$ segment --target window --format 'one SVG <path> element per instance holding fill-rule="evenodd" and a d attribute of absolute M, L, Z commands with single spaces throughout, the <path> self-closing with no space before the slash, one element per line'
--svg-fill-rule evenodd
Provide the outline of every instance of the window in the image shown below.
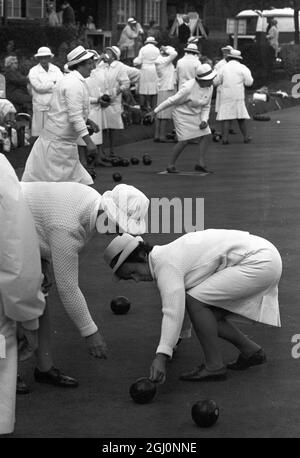
<path fill-rule="evenodd" d="M 34 18 L 39 18 L 44 17 L 45 0 L 7 0 L 7 18 L 19 18 L 23 17 Z M 4 4 L 3 0 L 0 0 L 0 16 L 4 16 Z"/>
<path fill-rule="evenodd" d="M 160 22 L 161 0 L 147 0 L 145 1 L 144 12 L 144 24 L 148 25 L 151 20 L 153 20 L 158 24 L 160 24 Z"/>
<path fill-rule="evenodd" d="M 126 24 L 128 18 L 136 15 L 136 0 L 118 0 L 117 19 L 117 23 L 120 24 Z"/>

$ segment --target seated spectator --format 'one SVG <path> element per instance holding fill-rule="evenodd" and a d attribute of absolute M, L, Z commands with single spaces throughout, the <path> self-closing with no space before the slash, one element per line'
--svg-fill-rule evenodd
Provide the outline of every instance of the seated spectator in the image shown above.
<path fill-rule="evenodd" d="M 149 28 L 147 31 L 147 37 L 151 36 L 155 38 L 158 43 L 160 42 L 161 38 L 161 33 L 158 26 L 156 25 L 156 21 L 152 20 L 150 21 L 149 22 Z"/>
<path fill-rule="evenodd" d="M 19 66 L 18 58 L 15 56 L 9 56 L 5 58 L 4 67 L 5 65 L 6 90 L 6 94 L 7 98 L 15 107 L 17 111 L 21 112 L 25 112 L 31 114 L 32 110 L 32 99 L 28 92 L 27 87 L 29 81 L 28 78 L 21 73 L 18 68 Z"/>
<path fill-rule="evenodd" d="M 0 125 L 3 125 L 7 123 L 14 124 L 15 122 L 15 118 L 16 110 L 14 106 L 10 101 L 5 98 L 0 98 Z"/>
<path fill-rule="evenodd" d="M 94 22 L 94 18 L 92 16 L 88 16 L 86 27 L 89 30 L 96 30 L 96 26 Z"/>

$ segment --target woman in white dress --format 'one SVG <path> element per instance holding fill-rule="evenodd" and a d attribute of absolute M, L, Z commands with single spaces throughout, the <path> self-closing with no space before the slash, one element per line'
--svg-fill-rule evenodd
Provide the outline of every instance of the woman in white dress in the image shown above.
<path fill-rule="evenodd" d="M 117 130 L 124 129 L 124 126 L 122 118 L 122 93 L 130 88 L 130 81 L 125 66 L 120 61 L 121 51 L 117 46 L 114 46 L 106 48 L 105 53 L 107 55 L 106 59 L 101 62 L 98 67 L 103 70 L 105 78 L 105 95 L 109 95 L 110 101 L 108 107 L 103 107 L 102 112 L 102 126 L 108 139 L 108 143 L 111 156 L 114 156 L 114 132 Z"/>
<path fill-rule="evenodd" d="M 167 169 L 167 173 L 178 173 L 175 163 L 191 139 L 199 139 L 199 153 L 198 162 L 195 166 L 195 170 L 204 173 L 211 173 L 206 167 L 206 155 L 211 131 L 208 124 L 213 88 L 213 81 L 216 76 L 216 72 L 208 64 L 201 65 L 196 74 L 196 78 L 190 80 L 184 83 L 176 94 L 160 104 L 148 115 L 152 118 L 161 111 L 173 106 L 172 116 L 178 141 L 174 148 L 172 157 Z"/>
<path fill-rule="evenodd" d="M 250 69 L 241 63 L 242 57 L 240 51 L 233 49 L 228 55 L 227 60 L 228 62 L 220 69 L 216 79 L 215 80 L 215 85 L 221 85 L 220 102 L 217 118 L 218 121 L 222 121 L 222 143 L 225 145 L 229 144 L 228 137 L 230 125 L 230 121 L 237 119 L 241 132 L 244 138 L 244 143 L 249 143 L 251 139 L 248 134 L 247 121 L 250 117 L 245 104 L 245 86 L 250 87 L 254 82 Z"/>
<path fill-rule="evenodd" d="M 160 49 L 160 56 L 156 59 L 155 64 L 158 77 L 158 95 L 157 104 L 159 105 L 170 97 L 174 95 L 175 92 L 176 78 L 175 68 L 173 64 L 174 59 L 177 57 L 178 53 L 172 46 L 162 46 Z M 166 138 L 167 132 L 168 121 L 172 119 L 172 109 L 171 107 L 158 113 L 155 126 L 155 130 L 154 141 L 159 142 L 166 142 L 170 141 Z"/>
<path fill-rule="evenodd" d="M 221 49 L 223 56 L 223 58 L 216 63 L 214 67 L 214 68 L 217 73 L 218 74 L 223 66 L 227 64 L 227 60 L 226 59 L 231 50 L 235 48 L 229 45 L 222 47 Z M 216 117 L 220 108 L 220 101 L 221 95 L 222 85 L 218 85 L 216 91 L 215 109 L 216 115 Z M 231 120 L 230 125 L 229 133 L 234 134 L 233 125 L 233 120 L 232 122 Z"/>
<path fill-rule="evenodd" d="M 148 107 L 153 110 L 155 107 L 157 102 L 158 82 L 158 78 L 156 70 L 155 61 L 159 57 L 160 53 L 157 47 L 157 42 L 154 37 L 149 36 L 146 40 L 144 46 L 140 50 L 138 56 L 134 59 L 133 64 L 136 66 L 140 66 L 141 71 L 140 73 L 139 88 L 140 104 L 141 108 L 144 112 L 148 112 Z"/>
<path fill-rule="evenodd" d="M 89 107 L 89 96 L 85 80 L 90 74 L 93 68 L 93 54 L 79 45 L 67 55 L 67 62 L 70 73 L 66 74 L 57 84 L 53 95 L 47 121 L 43 130 L 34 145 L 27 160 L 22 180 L 27 181 L 74 181 L 89 185 L 93 183 L 91 176 L 80 163 L 77 144 L 78 137 L 82 137 L 87 146 L 88 154 L 93 157 L 97 151 L 96 146 L 90 137 L 86 123 L 88 119 Z M 91 121 L 95 131 L 100 129 Z"/>
<path fill-rule="evenodd" d="M 271 26 L 266 37 L 267 40 L 272 48 L 274 49 L 275 53 L 275 59 L 276 57 L 277 59 L 280 48 L 279 47 L 279 31 L 277 26 L 278 22 L 277 20 L 273 18 L 270 23 L 272 25 Z"/>
<path fill-rule="evenodd" d="M 193 381 L 225 380 L 227 372 L 218 343 L 218 336 L 233 344 L 240 352 L 238 359 L 227 366 L 233 370 L 241 370 L 251 366 L 265 363 L 266 356 L 262 348 L 244 334 L 230 321 L 234 318 L 280 327 L 280 319 L 278 299 L 278 285 L 282 271 L 282 264 L 279 252 L 269 241 L 243 231 L 215 229 L 201 231 L 185 234 L 167 245 L 151 247 L 145 243 L 141 237 L 133 237 L 127 234 L 115 238 L 103 253 L 105 260 L 119 279 L 141 281 L 156 281 L 161 297 L 163 314 L 160 341 L 150 371 L 150 377 L 155 382 L 165 382 L 167 361 L 171 358 L 182 328 L 186 307 L 192 322 L 193 327 L 204 353 L 205 362 L 195 369 L 181 375 L 180 380 Z"/>

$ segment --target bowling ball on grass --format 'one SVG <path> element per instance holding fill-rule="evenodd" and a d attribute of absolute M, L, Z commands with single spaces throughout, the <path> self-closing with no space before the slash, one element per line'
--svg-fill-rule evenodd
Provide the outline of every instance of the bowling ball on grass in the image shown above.
<path fill-rule="evenodd" d="M 138 403 L 139 404 L 144 404 L 148 403 L 153 400 L 154 397 L 156 393 L 156 385 L 146 377 L 144 377 L 137 380 L 130 387 L 129 391 L 130 395 L 134 402 Z"/>
<path fill-rule="evenodd" d="M 219 415 L 219 409 L 215 401 L 207 399 L 205 400 L 196 402 L 192 407 L 191 414 L 193 419 L 197 426 L 202 427 L 210 427 L 215 424 L 218 419 Z"/>
<path fill-rule="evenodd" d="M 122 179 L 122 175 L 119 173 L 117 172 L 112 175 L 114 181 L 116 182 L 120 182 Z"/>
<path fill-rule="evenodd" d="M 150 155 L 147 154 L 143 156 L 143 164 L 147 166 L 152 164 L 152 159 Z"/>
<path fill-rule="evenodd" d="M 121 165 L 124 167 L 128 167 L 130 164 L 130 162 L 127 158 L 123 158 L 121 162 Z"/>
<path fill-rule="evenodd" d="M 131 164 L 134 165 L 138 165 L 140 161 L 138 160 L 140 159 L 134 156 L 131 158 Z"/>
<path fill-rule="evenodd" d="M 120 315 L 125 314 L 129 311 L 131 304 L 129 300 L 126 297 L 122 296 L 118 296 L 111 300 L 111 310 L 112 310 L 114 314 Z"/>

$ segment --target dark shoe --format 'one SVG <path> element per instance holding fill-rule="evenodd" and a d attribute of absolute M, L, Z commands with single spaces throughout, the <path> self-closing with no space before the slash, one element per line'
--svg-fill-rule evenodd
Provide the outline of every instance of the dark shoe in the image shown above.
<path fill-rule="evenodd" d="M 25 394 L 29 394 L 31 391 L 28 386 L 20 376 L 18 373 L 17 378 L 17 380 L 16 393 L 20 395 Z"/>
<path fill-rule="evenodd" d="M 248 137 L 244 139 L 244 143 L 246 144 L 251 143 L 252 139 L 251 137 Z"/>
<path fill-rule="evenodd" d="M 154 137 L 153 142 L 158 143 L 160 142 L 160 139 L 159 138 L 155 138 Z"/>
<path fill-rule="evenodd" d="M 236 361 L 227 364 L 227 368 L 231 370 L 244 370 L 252 366 L 260 365 L 266 362 L 267 358 L 265 353 L 262 348 L 249 357 L 246 357 L 241 354 L 239 356 Z"/>
<path fill-rule="evenodd" d="M 65 375 L 58 369 L 54 367 L 52 367 L 49 371 L 43 372 L 36 368 L 35 367 L 34 376 L 36 382 L 49 384 L 61 387 L 68 388 L 75 388 L 79 386 L 78 382 L 74 379 L 70 377 Z"/>
<path fill-rule="evenodd" d="M 183 373 L 179 378 L 180 380 L 185 381 L 193 381 L 197 382 L 206 381 L 222 381 L 227 379 L 227 374 L 226 367 L 213 371 L 208 370 L 205 366 L 206 365 L 203 365 L 196 368 L 189 372 Z"/>
<path fill-rule="evenodd" d="M 227 140 L 223 140 L 222 143 L 222 145 L 229 145 L 229 141 Z"/>
<path fill-rule="evenodd" d="M 195 171 L 196 171 L 209 174 L 213 173 L 213 172 L 209 170 L 204 167 L 203 167 L 198 164 L 196 164 L 195 167 Z"/>
<path fill-rule="evenodd" d="M 168 166 L 166 170 L 168 173 L 172 173 L 174 174 L 179 173 L 178 168 L 177 170 L 175 166 L 169 166 L 169 168 Z"/>
<path fill-rule="evenodd" d="M 229 134 L 232 135 L 236 135 L 237 133 L 233 130 L 235 129 L 229 129 Z"/>

